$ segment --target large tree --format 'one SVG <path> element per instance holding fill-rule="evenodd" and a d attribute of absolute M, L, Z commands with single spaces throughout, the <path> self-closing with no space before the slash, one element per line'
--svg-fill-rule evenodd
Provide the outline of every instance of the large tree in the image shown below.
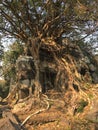
<path fill-rule="evenodd" d="M 97 0 L 65 0 L 16 0 L 1 0 L 0 3 L 0 33 L 4 34 L 6 36 L 11 36 L 24 42 L 27 48 L 31 53 L 31 54 L 36 62 L 35 63 L 36 69 L 37 71 L 35 79 L 39 82 L 39 50 L 40 46 L 41 46 L 48 42 L 53 43 L 55 42 L 58 46 L 57 45 L 57 50 L 60 46 L 61 42 L 64 37 L 66 37 L 75 42 L 79 42 L 84 39 L 88 36 L 96 31 L 98 27 L 97 19 L 98 15 L 98 10 L 97 6 L 98 2 Z M 39 89 L 36 86 L 37 90 Z M 84 37 L 81 36 L 84 35 Z"/>

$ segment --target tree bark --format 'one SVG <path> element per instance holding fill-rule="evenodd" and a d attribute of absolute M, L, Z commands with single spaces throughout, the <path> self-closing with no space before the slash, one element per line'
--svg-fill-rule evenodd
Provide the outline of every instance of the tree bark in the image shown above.
<path fill-rule="evenodd" d="M 34 96 L 39 98 L 41 93 L 42 93 L 42 89 L 39 78 L 39 62 L 40 64 L 39 60 L 38 60 L 34 61 L 34 62 L 36 70 L 36 74 L 34 83 L 35 89 Z"/>
<path fill-rule="evenodd" d="M 34 96 L 39 98 L 41 93 L 42 93 L 42 89 L 39 78 L 39 66 L 40 62 L 39 55 L 39 51 L 40 43 L 38 39 L 36 38 L 37 39 L 30 38 L 28 42 L 28 47 L 32 56 L 34 59 L 34 63 L 36 71 L 35 79 L 33 80 L 33 84 L 35 88 L 34 95 Z"/>

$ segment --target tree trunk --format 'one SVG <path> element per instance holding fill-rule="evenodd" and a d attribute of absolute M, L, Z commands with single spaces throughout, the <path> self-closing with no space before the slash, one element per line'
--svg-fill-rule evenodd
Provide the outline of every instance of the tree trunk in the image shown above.
<path fill-rule="evenodd" d="M 40 43 L 38 39 L 36 38 L 37 39 L 30 38 L 28 42 L 28 47 L 32 56 L 34 59 L 34 63 L 36 71 L 35 79 L 33 81 L 33 85 L 35 86 L 35 90 L 34 95 L 36 97 L 40 97 L 41 92 L 42 94 L 42 89 L 39 78 L 39 66 L 40 62 L 39 55 L 39 51 Z"/>
<path fill-rule="evenodd" d="M 34 83 L 35 89 L 34 96 L 36 97 L 40 97 L 41 92 L 42 94 L 42 89 L 39 79 L 39 62 L 40 64 L 39 60 L 38 60 L 34 61 L 34 62 L 36 70 L 36 74 Z"/>

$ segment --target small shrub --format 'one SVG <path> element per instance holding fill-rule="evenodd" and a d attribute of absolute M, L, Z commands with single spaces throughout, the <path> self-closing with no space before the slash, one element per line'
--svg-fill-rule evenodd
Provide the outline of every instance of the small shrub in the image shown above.
<path fill-rule="evenodd" d="M 8 94 L 9 88 L 6 83 L 5 80 L 0 80 L 0 97 L 5 98 Z"/>
<path fill-rule="evenodd" d="M 89 98 L 92 99 L 94 97 L 93 94 L 88 94 Z"/>
<path fill-rule="evenodd" d="M 84 109 L 88 104 L 88 102 L 83 100 L 83 98 L 79 103 L 79 105 L 77 109 L 77 113 L 82 113 Z"/>

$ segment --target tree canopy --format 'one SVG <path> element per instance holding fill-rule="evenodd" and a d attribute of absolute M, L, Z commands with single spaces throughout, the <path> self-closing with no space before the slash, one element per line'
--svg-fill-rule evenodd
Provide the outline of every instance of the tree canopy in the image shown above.
<path fill-rule="evenodd" d="M 11 79 L 12 78 L 13 78 L 15 82 L 16 68 L 15 69 L 16 64 L 15 66 L 16 62 L 16 61 L 20 54 L 21 55 L 23 52 L 23 45 L 20 45 L 22 44 L 18 41 L 16 41 L 11 45 L 9 46 L 7 51 L 5 51 L 2 59 L 3 60 L 2 67 L 3 71 L 3 75 L 4 79 L 7 79 L 5 80 L 9 82 Z"/>
<path fill-rule="evenodd" d="M 12 36 L 26 42 L 30 37 L 38 37 L 41 39 L 47 37 L 51 37 L 57 41 L 63 36 L 68 37 L 72 40 L 79 40 L 81 39 L 81 35 L 85 34 L 85 37 L 88 36 L 96 31 L 98 26 L 97 20 L 98 16 L 98 11 L 97 7 L 98 1 L 96 0 L 65 0 L 23 0 L 25 1 L 19 0 L 2 0 L 0 3 L 0 32 L 5 35 L 8 36 Z"/>

